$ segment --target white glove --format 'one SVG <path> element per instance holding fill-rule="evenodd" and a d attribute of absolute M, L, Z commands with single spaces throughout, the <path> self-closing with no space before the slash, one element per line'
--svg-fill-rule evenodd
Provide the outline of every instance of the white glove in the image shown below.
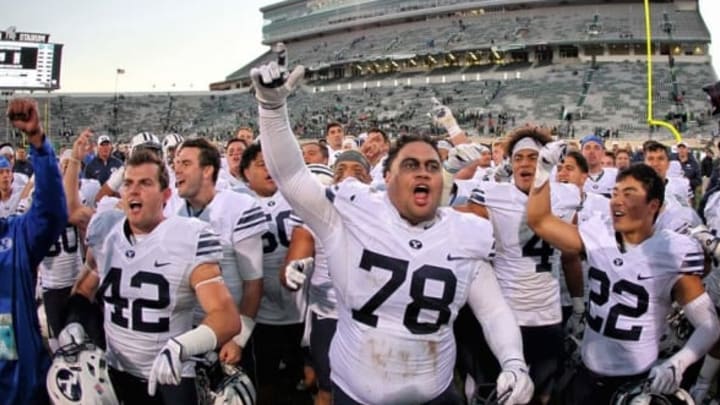
<path fill-rule="evenodd" d="M 649 375 L 649 379 L 651 380 L 650 391 L 657 394 L 672 394 L 678 390 L 681 382 L 683 370 L 674 364 L 670 359 L 652 368 Z"/>
<path fill-rule="evenodd" d="M 698 241 L 699 241 L 703 248 L 706 253 L 718 260 L 720 260 L 720 239 L 709 230 L 706 226 L 701 224 L 695 227 L 690 230 L 690 235 Z"/>
<path fill-rule="evenodd" d="M 497 388 L 496 389 L 498 398 L 504 397 L 509 392 L 511 393 L 503 403 L 505 405 L 525 404 L 531 401 L 534 390 L 534 386 L 532 381 L 529 376 L 527 366 L 522 360 L 511 360 L 505 362 L 501 372 L 496 381 Z"/>
<path fill-rule="evenodd" d="M 547 143 L 540 151 L 538 158 L 534 182 L 534 187 L 539 188 L 548 181 L 552 170 L 565 156 L 567 149 L 567 145 L 565 141 L 560 140 Z"/>
<path fill-rule="evenodd" d="M 57 338 L 59 347 L 67 346 L 73 344 L 78 345 L 88 340 L 87 335 L 83 327 L 80 323 L 76 322 L 72 322 L 64 327 L 60 333 Z"/>
<path fill-rule="evenodd" d="M 584 322 L 585 306 L 583 297 L 573 297 L 573 311 L 566 323 L 566 333 L 575 337 L 579 337 L 584 330 L 585 325 Z"/>
<path fill-rule="evenodd" d="M 501 165 L 496 167 L 493 174 L 494 176 L 494 180 L 499 183 L 505 182 L 509 182 L 512 175 L 512 165 L 509 159 L 505 158 L 502 162 Z"/>
<path fill-rule="evenodd" d="M 314 257 L 308 257 L 302 259 L 290 261 L 286 268 L 286 272 L 285 276 L 286 280 L 286 285 L 292 290 L 297 290 L 303 285 L 307 277 L 306 273 L 312 270 L 314 263 Z"/>
<path fill-rule="evenodd" d="M 705 379 L 701 376 L 699 376 L 695 384 L 690 388 L 689 393 L 693 399 L 696 404 L 702 404 L 710 388 L 711 382 Z"/>
<path fill-rule="evenodd" d="M 278 43 L 275 47 L 275 51 L 278 55 L 278 62 L 273 61 L 257 68 L 253 68 L 250 72 L 250 76 L 253 82 L 256 98 L 262 107 L 269 110 L 277 109 L 285 105 L 288 95 L 291 94 L 300 83 L 304 76 L 305 70 L 304 66 L 298 65 L 288 76 L 287 69 L 287 52 L 284 44 Z"/>
<path fill-rule="evenodd" d="M 182 366 L 182 362 L 181 358 L 183 350 L 183 346 L 174 339 L 170 339 L 160 351 L 153 363 L 150 373 L 148 383 L 148 395 L 155 396 L 157 384 L 166 385 L 179 385 L 181 381 Z"/>
<path fill-rule="evenodd" d="M 449 108 L 441 103 L 437 98 L 433 97 L 432 99 L 433 107 L 430 114 L 435 124 L 444 128 L 448 133 L 452 137 L 462 132 L 462 129 L 458 125 L 456 120 Z"/>

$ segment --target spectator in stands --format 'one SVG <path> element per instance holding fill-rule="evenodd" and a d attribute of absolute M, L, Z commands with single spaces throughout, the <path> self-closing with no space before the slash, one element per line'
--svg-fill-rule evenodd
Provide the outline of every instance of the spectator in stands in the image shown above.
<path fill-rule="evenodd" d="M 612 168 L 616 167 L 616 161 L 615 163 L 616 158 L 615 153 L 612 151 L 605 151 L 605 153 L 601 160 L 602 162 L 602 166 L 606 168 Z"/>
<path fill-rule="evenodd" d="M 324 147 L 317 142 L 312 141 L 305 143 L 301 146 L 304 162 L 307 164 L 317 164 L 328 165 L 328 149 Z"/>
<path fill-rule="evenodd" d="M 712 174 L 714 163 L 714 153 L 712 149 L 708 148 L 705 151 L 705 155 L 702 160 L 700 164 L 701 168 L 701 176 L 709 178 Z"/>
<path fill-rule="evenodd" d="M 332 166 L 334 162 L 337 157 L 342 151 L 342 145 L 344 137 L 344 129 L 341 124 L 336 122 L 332 122 L 327 124 L 325 134 L 325 139 L 327 143 L 328 152 L 329 156 L 329 165 Z"/>
<path fill-rule="evenodd" d="M 248 127 L 241 127 L 237 130 L 236 137 L 236 138 L 245 141 L 246 145 L 250 145 L 253 142 L 254 138 L 254 134 L 252 128 Z"/>
<path fill-rule="evenodd" d="M 384 182 L 383 168 L 390 146 L 390 140 L 385 132 L 378 128 L 373 128 L 368 131 L 367 137 L 360 150 L 368 161 L 371 167 L 370 174 L 372 178 L 372 184 L 377 186 L 379 184 Z"/>
<path fill-rule="evenodd" d="M 27 152 L 24 147 L 20 146 L 16 151 L 15 155 L 15 163 L 13 167 L 13 172 L 25 174 L 26 176 L 31 177 L 33 174 L 33 168 L 31 162 L 27 158 Z"/>
<path fill-rule="evenodd" d="M 686 143 L 680 142 L 677 146 L 677 155 L 678 159 L 681 164 L 685 176 L 690 182 L 690 186 L 693 192 L 702 184 L 700 165 L 695 158 L 690 152 Z"/>
<path fill-rule="evenodd" d="M 110 137 L 106 135 L 99 135 L 97 142 L 97 156 L 86 165 L 84 172 L 84 178 L 93 179 L 97 180 L 100 184 L 104 184 L 113 172 L 123 166 L 123 162 L 111 155 L 112 145 Z"/>
<path fill-rule="evenodd" d="M 631 155 L 629 150 L 625 149 L 619 149 L 615 155 L 615 166 L 619 171 L 624 169 L 630 166 L 631 160 Z"/>

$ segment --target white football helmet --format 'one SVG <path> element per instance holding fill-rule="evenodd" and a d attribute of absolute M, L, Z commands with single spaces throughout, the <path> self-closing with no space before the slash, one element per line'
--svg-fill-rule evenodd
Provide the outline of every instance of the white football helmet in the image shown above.
<path fill-rule="evenodd" d="M 112 386 L 108 372 L 107 362 L 103 351 L 91 343 L 72 344 L 60 347 L 53 357 L 53 361 L 47 375 L 46 386 L 52 402 L 57 405 L 115 405 L 119 403 Z"/>
<path fill-rule="evenodd" d="M 172 158 L 170 151 L 176 149 L 185 139 L 180 135 L 175 133 L 171 133 L 164 136 L 162 143 L 162 148 L 163 154 L 168 160 Z M 173 162 L 168 161 L 169 164 Z"/>
<path fill-rule="evenodd" d="M 161 158 L 163 149 L 161 144 L 157 136 L 149 132 L 142 132 L 137 134 L 131 139 L 130 146 L 130 156 L 136 148 L 140 147 L 150 149 L 156 151 Z"/>
<path fill-rule="evenodd" d="M 256 402 L 256 392 L 253 384 L 247 374 L 239 367 L 221 363 L 216 360 L 210 365 L 198 363 L 196 381 L 198 388 L 199 403 L 205 405 L 254 405 Z M 206 356 L 206 359 L 213 356 Z"/>
<path fill-rule="evenodd" d="M 696 405 L 689 393 L 682 388 L 673 394 L 654 394 L 649 392 L 650 380 L 641 380 L 635 382 L 626 384 L 620 387 L 613 395 L 610 402 L 611 405 Z"/>

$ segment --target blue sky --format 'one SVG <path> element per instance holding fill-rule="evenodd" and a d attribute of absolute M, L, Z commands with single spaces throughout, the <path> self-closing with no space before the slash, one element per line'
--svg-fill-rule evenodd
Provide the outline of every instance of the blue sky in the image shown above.
<path fill-rule="evenodd" d="M 258 9 L 277 0 L 207 0 L 201 1 L 179 0 L 28 0 L 22 3 L 10 0 L 0 0 L 0 28 L 4 29 L 13 24 L 21 32 L 41 32 L 51 34 L 51 41 L 65 44 L 64 48 L 61 84 L 63 92 L 113 92 L 115 88 L 116 68 L 123 68 L 127 73 L 118 77 L 119 91 L 137 91 L 206 90 L 209 83 L 222 80 L 227 74 L 250 61 L 266 49 L 261 43 L 262 16 Z M 711 30 L 714 43 L 711 49 L 716 70 L 720 67 L 720 21 L 714 21 L 708 16 L 720 16 L 720 0 L 700 0 L 701 11 Z"/>

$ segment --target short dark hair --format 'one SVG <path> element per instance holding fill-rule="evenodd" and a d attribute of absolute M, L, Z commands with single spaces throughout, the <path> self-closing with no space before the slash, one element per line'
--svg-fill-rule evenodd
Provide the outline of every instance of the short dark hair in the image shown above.
<path fill-rule="evenodd" d="M 540 143 L 542 146 L 552 141 L 552 137 L 549 131 L 538 127 L 521 127 L 516 129 L 509 134 L 505 143 L 505 155 L 511 157 L 514 146 L 523 138 L 529 137 Z"/>
<path fill-rule="evenodd" d="M 247 181 L 244 172 L 250 165 L 253 160 L 255 160 L 258 155 L 262 153 L 261 143 L 255 142 L 246 148 L 242 155 L 240 163 L 240 174 L 245 181 Z"/>
<path fill-rule="evenodd" d="M 386 133 L 382 130 L 379 128 L 376 127 L 369 129 L 367 132 L 368 135 L 373 132 L 380 133 L 385 143 L 388 144 L 390 143 L 390 139 Z"/>
<path fill-rule="evenodd" d="M 246 147 L 248 146 L 247 142 L 243 139 L 237 138 L 230 138 L 225 145 L 225 150 L 226 150 L 234 143 L 241 143 Z"/>
<path fill-rule="evenodd" d="M 586 158 L 580 152 L 575 150 L 572 150 L 567 152 L 562 162 L 569 157 L 573 158 L 581 172 L 585 173 L 589 173 L 589 167 Z"/>
<path fill-rule="evenodd" d="M 639 163 L 631 165 L 627 168 L 621 170 L 617 175 L 616 182 L 619 182 L 629 177 L 633 178 L 641 183 L 643 188 L 646 192 L 646 202 L 649 202 L 656 198 L 659 202 L 659 207 L 654 219 L 653 218 L 653 223 L 656 219 L 664 202 L 665 190 L 665 182 L 657 173 L 653 168 L 643 163 Z"/>
<path fill-rule="evenodd" d="M 213 173 L 212 177 L 213 183 L 216 183 L 218 178 L 221 164 L 221 160 L 220 153 L 216 146 L 204 138 L 193 138 L 185 141 L 181 144 L 181 149 L 188 148 L 195 148 L 199 150 L 198 158 L 200 167 L 203 168 L 209 166 L 213 167 Z"/>
<path fill-rule="evenodd" d="M 617 159 L 617 156 L 621 154 L 625 154 L 629 156 L 627 157 L 631 157 L 632 155 L 630 151 L 626 149 L 619 149 L 615 152 L 615 156 Z"/>
<path fill-rule="evenodd" d="M 664 152 L 668 159 L 670 158 L 670 152 L 668 147 L 659 142 L 653 140 L 649 140 L 643 143 L 643 151 L 646 155 L 649 152 L 656 152 L 660 151 Z"/>
<path fill-rule="evenodd" d="M 402 148 L 411 143 L 418 142 L 423 142 L 431 146 L 436 153 L 440 156 L 436 142 L 430 136 L 424 135 L 405 134 L 398 137 L 396 141 L 392 143 L 389 149 L 388 154 L 383 167 L 383 175 L 386 175 L 389 171 L 394 161 Z"/>
<path fill-rule="evenodd" d="M 330 122 L 326 125 L 325 132 L 325 137 L 328 134 L 330 129 L 334 127 L 338 127 L 342 129 L 343 129 L 342 125 L 340 123 L 336 122 Z"/>
<path fill-rule="evenodd" d="M 165 164 L 153 151 L 146 149 L 138 149 L 132 154 L 126 163 L 126 167 L 137 167 L 146 164 L 155 164 L 158 168 L 158 180 L 161 190 L 166 190 L 169 186 L 169 174 Z"/>
<path fill-rule="evenodd" d="M 301 145 L 301 149 L 309 145 L 313 146 L 317 146 L 319 148 L 320 152 L 324 159 L 329 159 L 329 152 L 327 148 L 316 141 L 312 141 L 304 143 Z"/>
<path fill-rule="evenodd" d="M 615 162 L 616 154 L 614 152 L 607 150 L 605 152 L 605 156 L 611 158 L 613 162 L 613 165 Z"/>

